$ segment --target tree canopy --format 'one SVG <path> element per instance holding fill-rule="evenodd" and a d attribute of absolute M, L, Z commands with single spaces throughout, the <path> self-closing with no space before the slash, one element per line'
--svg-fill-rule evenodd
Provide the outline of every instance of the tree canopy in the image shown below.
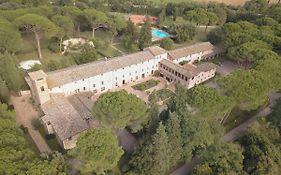
<path fill-rule="evenodd" d="M 93 109 L 92 109 L 94 117 L 97 117 L 101 123 L 103 125 L 107 127 L 121 129 L 128 126 L 135 132 L 141 129 L 143 124 L 147 123 L 148 117 L 148 110 L 146 104 L 136 96 L 132 94 L 128 94 L 125 90 L 115 92 L 107 92 L 101 95 L 98 100 L 94 104 Z"/>
<path fill-rule="evenodd" d="M 108 170 L 111 170 L 118 165 L 117 164 L 123 154 L 123 150 L 118 145 L 118 141 L 116 137 L 112 133 L 111 129 L 105 129 L 99 128 L 101 129 L 93 129 L 85 132 L 80 135 L 77 142 L 77 146 L 72 150 L 71 150 L 69 154 L 74 157 L 83 162 L 82 167 L 80 167 L 81 173 L 86 174 L 92 173 L 101 174 Z"/>

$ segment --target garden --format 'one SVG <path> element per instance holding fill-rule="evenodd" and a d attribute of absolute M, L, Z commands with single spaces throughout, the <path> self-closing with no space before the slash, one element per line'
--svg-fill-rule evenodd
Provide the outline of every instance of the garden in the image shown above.
<path fill-rule="evenodd" d="M 157 86 L 160 81 L 151 79 L 151 80 L 146 81 L 142 83 L 132 86 L 135 90 L 145 91 L 153 87 Z"/>
<path fill-rule="evenodd" d="M 155 91 L 150 94 L 149 99 L 150 102 L 163 102 L 171 98 L 174 94 L 171 90 L 167 89 L 160 89 L 162 90 Z"/>

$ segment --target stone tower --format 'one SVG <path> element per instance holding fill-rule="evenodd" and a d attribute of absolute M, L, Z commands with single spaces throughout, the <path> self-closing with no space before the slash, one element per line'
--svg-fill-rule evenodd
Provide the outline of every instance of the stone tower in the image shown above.
<path fill-rule="evenodd" d="M 30 78 L 30 85 L 32 96 L 36 103 L 37 104 L 41 105 L 50 100 L 50 96 L 48 87 L 47 82 L 47 75 L 41 70 L 37 71 L 28 73 Z"/>

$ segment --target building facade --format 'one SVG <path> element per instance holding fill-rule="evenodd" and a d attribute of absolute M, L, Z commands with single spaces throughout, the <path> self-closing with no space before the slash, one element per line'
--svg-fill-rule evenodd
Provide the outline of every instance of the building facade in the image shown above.
<path fill-rule="evenodd" d="M 91 105 L 81 105 L 88 107 L 83 110 L 80 106 L 75 105 L 81 102 L 82 97 L 78 100 L 67 100 L 67 98 L 80 95 L 83 93 L 92 93 L 96 94 L 105 92 L 110 90 L 141 79 L 154 74 L 157 71 L 170 82 L 174 82 L 184 84 L 187 88 L 191 88 L 215 76 L 216 66 L 210 63 L 204 63 L 196 66 L 192 64 L 203 59 L 208 59 L 216 56 L 222 54 L 223 50 L 217 48 L 208 42 L 206 42 L 171 51 L 167 51 L 157 46 L 153 46 L 139 52 L 123 56 L 84 64 L 46 73 L 41 70 L 28 73 L 26 80 L 30 87 L 33 98 L 38 105 L 40 105 L 45 115 L 41 120 L 49 134 L 55 134 L 59 142 L 65 150 L 75 147 L 77 139 L 80 133 L 90 128 L 91 112 Z M 86 97 L 84 101 L 91 100 Z M 58 95 L 60 98 L 53 98 Z M 181 65 L 182 61 L 186 64 Z"/>

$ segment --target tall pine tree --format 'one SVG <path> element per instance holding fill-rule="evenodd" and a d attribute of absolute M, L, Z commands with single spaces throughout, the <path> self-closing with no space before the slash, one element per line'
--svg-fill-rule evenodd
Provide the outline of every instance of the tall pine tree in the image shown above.
<path fill-rule="evenodd" d="M 5 82 L 1 77 L 0 75 L 0 102 L 4 103 L 8 102 L 9 91 L 7 86 Z"/>
<path fill-rule="evenodd" d="M 169 169 L 170 168 L 166 165 L 169 165 L 169 143 L 168 136 L 165 130 L 165 126 L 160 122 L 159 126 L 156 131 L 156 134 L 153 136 L 152 141 L 151 150 L 152 148 L 151 155 L 153 159 L 153 166 L 152 166 L 149 174 L 157 175 L 161 175 L 166 174 Z"/>
<path fill-rule="evenodd" d="M 181 135 L 181 130 L 180 121 L 178 115 L 175 113 L 170 113 L 169 118 L 167 124 L 167 129 L 166 127 L 167 134 L 169 141 L 170 151 L 169 156 L 170 154 L 170 165 L 169 167 L 171 168 L 177 165 L 182 159 L 183 149 L 182 150 L 183 143 Z"/>
<path fill-rule="evenodd" d="M 139 48 L 142 50 L 146 47 L 150 46 L 152 42 L 151 26 L 151 24 L 148 18 L 147 18 L 144 24 L 141 29 L 139 39 Z"/>
<path fill-rule="evenodd" d="M 21 88 L 23 84 L 23 79 L 21 73 L 16 64 L 15 60 L 16 60 L 15 56 L 13 56 L 10 54 L 6 52 L 4 54 L 0 54 L 0 75 L 2 78 L 6 83 L 9 89 L 15 91 L 19 91 Z"/>

